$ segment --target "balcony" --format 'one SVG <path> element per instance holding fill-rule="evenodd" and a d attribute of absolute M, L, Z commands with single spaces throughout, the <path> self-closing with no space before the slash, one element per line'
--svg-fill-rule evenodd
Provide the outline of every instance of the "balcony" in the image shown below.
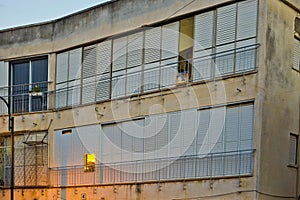
<path fill-rule="evenodd" d="M 7 100 L 12 102 L 12 108 L 11 108 L 13 113 L 24 113 L 31 112 L 44 111 L 48 109 L 49 107 L 49 101 L 50 93 L 48 90 L 49 86 L 49 82 L 37 82 L 39 83 L 28 84 L 14 85 L 10 87 L 4 87 L 0 88 L 0 92 L 1 96 L 5 98 Z M 0 113 L 5 114 L 3 113 L 7 113 L 7 108 L 1 102 L 0 105 Z"/>
<path fill-rule="evenodd" d="M 236 74 L 242 74 L 250 72 L 256 69 L 256 52 L 259 45 L 256 44 L 213 54 L 205 55 L 205 50 L 195 53 L 196 58 L 177 62 L 177 57 L 154 63 L 150 63 L 139 66 L 132 67 L 124 71 L 115 71 L 104 74 L 98 74 L 85 78 L 78 78 L 73 80 L 57 83 L 55 91 L 48 91 L 49 86 L 49 82 L 43 82 L 31 84 L 16 85 L 0 88 L 0 95 L 8 100 L 12 102 L 12 109 L 13 113 L 22 113 L 44 111 L 54 107 L 58 109 L 98 102 L 121 98 L 128 98 L 133 96 L 137 96 L 153 92 L 159 92 L 166 89 L 172 89 L 177 87 L 188 86 L 191 84 L 201 83 L 225 77 L 229 77 Z M 0 103 L 0 113 L 7 113 L 6 106 Z"/>
<path fill-rule="evenodd" d="M 212 54 L 206 55 L 204 51 L 196 52 L 197 58 L 177 62 L 177 57 L 172 58 L 158 62 L 145 64 L 142 66 L 135 66 L 124 70 L 114 71 L 103 74 L 98 74 L 88 77 L 76 79 L 56 84 L 56 108 L 61 108 L 70 107 L 76 105 L 93 103 L 112 99 L 125 98 L 142 95 L 151 92 L 158 92 L 167 89 L 172 89 L 181 86 L 188 86 L 191 84 L 200 83 L 238 74 L 243 74 L 256 70 L 256 53 L 258 44 Z"/>
<path fill-rule="evenodd" d="M 127 183 L 150 182 L 148 181 L 155 182 L 194 179 L 204 179 L 232 177 L 247 176 L 252 175 L 253 167 L 253 162 L 254 150 L 245 150 L 243 151 L 228 152 L 205 154 L 207 155 L 194 155 L 178 157 L 156 159 L 152 160 L 140 160 L 128 162 L 112 163 L 107 164 L 103 163 L 95 166 L 94 172 L 84 172 L 84 166 L 59 167 L 50 169 L 51 185 L 55 187 L 68 186 L 89 185 L 122 184 Z"/>

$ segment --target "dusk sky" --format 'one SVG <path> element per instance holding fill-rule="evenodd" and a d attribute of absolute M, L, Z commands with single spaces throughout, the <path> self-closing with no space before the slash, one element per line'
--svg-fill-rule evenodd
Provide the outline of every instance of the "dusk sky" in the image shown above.
<path fill-rule="evenodd" d="M 1 30 L 13 27 L 25 25 L 53 20 L 67 15 L 87 8 L 110 0 L 49 0 L 0 0 L 0 30 Z"/>

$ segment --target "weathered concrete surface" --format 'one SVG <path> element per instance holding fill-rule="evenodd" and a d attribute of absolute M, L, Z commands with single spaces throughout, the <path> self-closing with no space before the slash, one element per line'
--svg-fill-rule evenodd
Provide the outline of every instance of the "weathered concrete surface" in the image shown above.
<path fill-rule="evenodd" d="M 297 14 L 293 9 L 289 7 L 281 1 L 276 1 L 262 0 L 260 5 L 264 13 L 260 16 L 261 22 L 265 24 L 261 27 L 259 25 L 259 32 L 265 35 L 265 40 L 262 44 L 265 54 L 261 62 L 258 78 L 259 77 L 260 96 L 262 99 L 262 117 L 261 126 L 260 159 L 258 190 L 275 196 L 270 196 L 263 194 L 259 194 L 259 199 L 282 199 L 278 197 L 296 197 L 297 193 L 297 169 L 289 166 L 289 143 L 290 133 L 299 134 L 299 127 L 300 91 L 299 93 L 300 79 L 299 72 L 293 69 L 294 31 L 294 20 Z M 300 1 L 293 1 L 297 6 L 300 7 Z"/>

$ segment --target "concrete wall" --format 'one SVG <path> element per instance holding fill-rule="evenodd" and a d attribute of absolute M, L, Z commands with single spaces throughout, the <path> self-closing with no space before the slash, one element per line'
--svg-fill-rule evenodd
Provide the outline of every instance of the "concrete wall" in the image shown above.
<path fill-rule="evenodd" d="M 55 51 L 61 50 L 75 46 L 105 38 L 110 36 L 139 28 L 148 25 L 188 13 L 217 5 L 223 2 L 229 2 L 233 0 L 206 0 L 196 1 L 182 0 L 159 0 L 143 1 L 119 0 L 95 8 L 87 11 L 78 13 L 64 18 L 43 24 L 32 25 L 28 26 L 0 31 L 0 60 L 38 54 L 46 54 Z"/>
<path fill-rule="evenodd" d="M 246 180 L 242 179 L 242 183 L 237 179 L 229 179 L 227 180 L 213 180 L 177 182 L 169 183 L 160 183 L 136 184 L 121 185 L 99 186 L 90 187 L 70 188 L 58 188 L 36 189 L 17 189 L 15 192 L 15 199 L 22 200 L 28 200 L 32 199 L 43 200 L 58 200 L 62 199 L 81 200 L 83 193 L 88 200 L 137 200 L 148 199 L 165 200 L 169 199 L 178 200 L 203 198 L 215 200 L 216 199 L 220 200 L 235 199 L 255 199 L 255 191 L 246 189 L 249 184 L 252 185 Z M 3 200 L 10 200 L 10 195 L 9 190 L 0 191 L 0 198 Z"/>
<path fill-rule="evenodd" d="M 195 108 L 216 104 L 225 104 L 229 102 L 237 102 L 245 100 L 255 100 L 255 120 L 254 135 L 255 161 L 253 177 L 243 177 L 241 186 L 238 178 L 215 180 L 211 190 L 209 181 L 205 180 L 186 182 L 175 182 L 163 183 L 159 192 L 158 184 L 128 185 L 118 185 L 115 191 L 113 186 L 105 186 L 58 189 L 54 188 L 46 189 L 25 189 L 22 194 L 21 188 L 15 191 L 16 199 L 60 199 L 63 195 L 69 199 L 81 199 L 80 195 L 86 192 L 88 199 L 154 199 L 181 199 L 195 197 L 216 196 L 210 199 L 257 199 L 267 199 L 266 195 L 256 195 L 255 189 L 265 193 L 286 196 L 296 196 L 296 168 L 287 167 L 288 163 L 288 145 L 290 132 L 299 133 L 299 111 L 300 107 L 299 96 L 299 72 L 292 69 L 293 37 L 293 27 L 294 19 L 297 13 L 279 0 L 260 0 L 258 41 L 260 45 L 257 56 L 258 71 L 250 74 L 193 86 L 189 88 L 178 88 L 163 93 L 163 100 L 159 93 L 146 95 L 142 97 L 140 105 L 135 97 L 131 100 L 119 100 L 98 104 L 94 104 L 57 112 L 47 111 L 43 120 L 42 113 L 25 114 L 25 120 L 20 116 L 16 116 L 16 131 L 20 132 L 24 130 L 46 130 L 52 118 L 53 123 L 49 131 L 49 137 L 50 145 L 53 138 L 53 130 L 76 126 L 106 122 L 116 119 L 123 119 L 157 113 L 174 111 L 182 109 Z M 143 1 L 119 0 L 87 11 L 78 13 L 65 18 L 42 24 L 4 30 L 0 31 L 0 60 L 7 60 L 49 53 L 49 80 L 54 81 L 55 73 L 55 56 L 54 52 L 96 41 L 120 33 L 139 28 L 143 26 L 213 6 L 230 0 L 208 0 L 194 1 L 190 4 L 191 0 L 159 0 Z M 8 133 L 7 126 L 7 117 L 6 120 L 0 120 L 0 134 Z M 4 200 L 9 199 L 9 190 L 0 190 L 0 198 Z M 49 145 L 50 167 L 53 159 L 53 147 Z M 95 107 L 105 115 L 100 118 L 95 111 Z M 294 0 L 294 4 L 299 5 L 299 0 Z M 54 90 L 54 84 L 49 86 Z M 268 199 L 277 199 L 272 196 Z M 258 186 L 256 181 L 259 176 Z M 229 194 L 224 196 L 218 194 Z"/>
<path fill-rule="evenodd" d="M 261 18 L 266 20 L 264 25 L 260 26 L 260 34 L 265 34 L 265 42 L 261 44 L 265 52 L 264 58 L 261 62 L 259 73 L 259 87 L 263 87 L 260 91 L 262 99 L 262 114 L 260 154 L 259 182 L 258 187 L 259 191 L 265 194 L 259 195 L 259 199 L 282 199 L 279 197 L 296 197 L 297 193 L 296 187 L 297 181 L 297 173 L 298 169 L 293 167 L 288 167 L 289 163 L 289 143 L 290 133 L 299 134 L 299 121 L 300 95 L 299 91 L 300 79 L 300 73 L 292 68 L 293 63 L 294 37 L 294 20 L 297 14 L 292 8 L 280 1 L 275 1 L 263 0 L 261 3 Z M 297 7 L 300 8 L 300 1 L 294 1 Z M 266 194 L 276 195 L 272 196 Z"/>

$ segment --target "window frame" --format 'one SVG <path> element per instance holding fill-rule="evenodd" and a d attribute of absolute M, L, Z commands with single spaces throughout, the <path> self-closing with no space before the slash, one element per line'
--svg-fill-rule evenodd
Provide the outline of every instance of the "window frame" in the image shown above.
<path fill-rule="evenodd" d="M 294 44 L 293 59 L 293 65 L 292 65 L 293 67 L 292 68 L 300 72 L 300 35 L 299 37 L 296 35 L 294 35 Z M 295 65 L 299 64 L 298 65 L 298 66 Z"/>
<path fill-rule="evenodd" d="M 289 157 L 289 162 L 288 166 L 293 167 L 298 167 L 299 160 L 298 158 L 299 152 L 298 154 L 299 146 L 298 148 L 299 142 L 299 135 L 294 133 L 290 133 L 289 138 L 289 154 L 288 159 Z M 295 144 L 294 145 L 296 146 L 290 146 L 294 143 L 292 143 L 292 138 L 296 139 L 295 140 Z M 294 155 L 294 157 L 293 158 L 290 156 Z M 296 152 L 291 152 L 293 150 Z M 293 160 L 294 162 L 291 161 Z"/>
<path fill-rule="evenodd" d="M 49 59 L 47 55 L 43 56 L 35 57 L 30 58 L 9 61 L 9 70 L 8 68 L 9 80 L 8 82 L 9 86 L 9 95 L 10 99 L 8 99 L 12 102 L 11 107 L 13 113 L 36 112 L 46 110 L 48 109 L 48 95 L 43 93 L 44 92 L 48 93 L 49 71 Z M 46 79 L 47 80 L 43 81 L 34 82 L 33 77 L 34 77 L 33 73 L 34 69 L 33 62 L 36 61 L 40 61 L 38 60 L 42 60 L 47 63 L 46 70 L 47 76 L 46 74 Z M 14 84 L 15 79 L 14 78 L 15 74 L 14 68 L 16 64 L 26 64 L 24 63 L 28 63 L 28 74 L 25 75 L 28 76 L 28 83 Z M 25 107 L 20 110 L 19 109 L 15 107 L 18 103 L 19 102 L 15 102 L 16 95 L 23 95 L 21 103 L 23 104 L 26 103 Z M 25 86 L 28 85 L 28 95 L 26 92 L 26 87 L 23 93 L 14 93 L 14 88 L 17 87 L 21 87 L 23 88 Z M 36 109 L 37 108 L 33 107 L 35 100 L 41 97 L 41 107 Z M 42 92 L 41 94 L 34 95 L 35 91 L 35 87 L 38 83 L 39 84 L 38 93 Z M 28 102 L 24 101 L 24 96 L 28 97 Z M 46 88 L 45 86 L 44 84 L 46 84 Z M 46 103 L 46 105 L 43 104 Z"/>

